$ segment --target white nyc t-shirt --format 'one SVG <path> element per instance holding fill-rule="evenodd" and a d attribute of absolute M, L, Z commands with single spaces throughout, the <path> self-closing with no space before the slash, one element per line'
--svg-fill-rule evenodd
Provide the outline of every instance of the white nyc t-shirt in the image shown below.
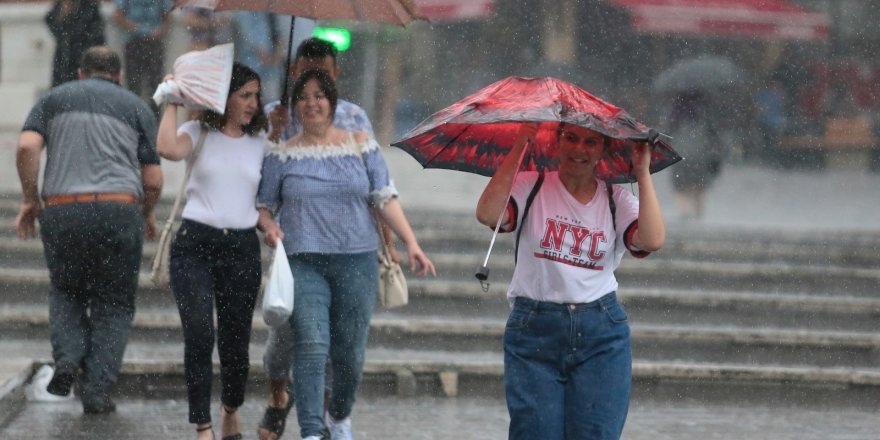
<path fill-rule="evenodd" d="M 598 187 L 593 199 L 586 204 L 581 204 L 563 186 L 557 172 L 545 173 L 545 179 L 530 208 L 520 240 L 515 271 L 507 295 L 511 303 L 518 296 L 554 303 L 584 303 L 593 301 L 617 289 L 618 284 L 613 272 L 619 264 L 627 248 L 638 258 L 648 254 L 633 247 L 630 242 L 637 225 L 639 200 L 625 188 L 618 185 L 613 186 L 616 209 L 616 231 L 612 226 L 612 219 L 605 182 L 597 179 Z M 538 172 L 520 172 L 514 184 L 511 203 L 508 208 L 512 218 L 516 218 L 516 223 L 505 225 L 504 230 L 516 232 L 520 225 L 527 198 L 538 178 Z"/>

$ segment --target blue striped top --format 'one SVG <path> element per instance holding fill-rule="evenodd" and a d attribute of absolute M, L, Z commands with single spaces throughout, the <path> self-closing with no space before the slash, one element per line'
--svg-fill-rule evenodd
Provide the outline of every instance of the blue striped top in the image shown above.
<path fill-rule="evenodd" d="M 378 235 L 371 207 L 381 208 L 390 198 L 397 196 L 378 143 L 371 138 L 358 145 L 352 136 L 351 142 L 343 145 L 286 147 L 282 144 L 275 144 L 265 157 L 262 168 L 262 177 L 257 196 L 257 205 L 275 213 L 275 219 L 284 233 L 283 245 L 288 254 L 311 253 L 347 254 L 374 251 L 378 248 Z"/>

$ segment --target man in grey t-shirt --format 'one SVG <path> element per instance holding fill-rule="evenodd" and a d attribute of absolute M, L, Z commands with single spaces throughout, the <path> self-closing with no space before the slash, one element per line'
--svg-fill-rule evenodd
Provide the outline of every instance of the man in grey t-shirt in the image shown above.
<path fill-rule="evenodd" d="M 152 111 L 143 100 L 120 86 L 121 66 L 120 57 L 106 46 L 87 49 L 81 60 L 78 81 L 68 82 L 53 89 L 34 106 L 25 122 L 20 136 L 16 161 L 24 197 L 15 223 L 20 239 L 36 235 L 35 221 L 39 219 L 51 284 L 49 295 L 50 337 L 56 371 L 46 390 L 53 394 L 68 395 L 75 381 L 80 380 L 84 412 L 94 414 L 113 412 L 115 407 L 108 394 L 117 377 L 131 328 L 144 237 L 153 240 L 157 231 L 154 210 L 162 185 L 162 175 L 156 150 L 156 121 Z M 40 156 L 45 146 L 47 155 L 42 194 L 37 193 Z"/>

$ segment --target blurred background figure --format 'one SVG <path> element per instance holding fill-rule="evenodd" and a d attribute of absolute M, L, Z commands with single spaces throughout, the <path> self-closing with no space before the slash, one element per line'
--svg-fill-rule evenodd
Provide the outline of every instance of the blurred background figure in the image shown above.
<path fill-rule="evenodd" d="M 125 34 L 124 57 L 124 67 L 126 87 L 149 102 L 157 115 L 159 110 L 152 101 L 151 97 L 156 87 L 162 80 L 164 73 L 165 38 L 170 26 L 170 12 L 173 5 L 172 0 L 114 0 L 116 7 L 114 21 Z"/>
<path fill-rule="evenodd" d="M 99 7 L 97 0 L 56 0 L 45 17 L 45 21 L 56 42 L 52 68 L 52 87 L 77 79 L 77 71 L 82 54 L 88 47 L 103 45 L 105 41 L 104 32 L 104 22 L 100 14 Z"/>
<path fill-rule="evenodd" d="M 190 50 L 204 50 L 217 45 L 233 42 L 233 32 L 231 28 L 231 19 L 228 14 L 221 12 L 215 12 L 209 9 L 199 8 L 185 8 L 184 20 L 191 39 Z"/>
<path fill-rule="evenodd" d="M 279 49 L 283 47 L 277 16 L 274 14 L 249 11 L 237 11 L 232 14 L 235 31 L 235 54 L 236 60 L 256 71 L 262 79 L 262 96 L 264 102 L 272 102 L 281 96 L 280 83 L 285 52 Z"/>
<path fill-rule="evenodd" d="M 776 167 L 784 161 L 781 155 L 779 143 L 788 126 L 788 117 L 786 108 L 788 99 L 783 85 L 779 78 L 772 77 L 765 86 L 757 90 L 753 97 L 753 102 L 755 109 L 755 125 L 758 130 L 756 138 L 757 148 L 747 153 L 753 156 L 746 159 L 754 159 L 758 162 L 765 162 Z"/>
<path fill-rule="evenodd" d="M 685 158 L 672 171 L 673 186 L 680 218 L 685 221 L 700 220 L 704 209 L 704 192 L 719 175 L 726 150 L 723 137 L 714 118 L 705 93 L 693 91 L 674 96 L 669 118 L 668 129 L 676 149 Z"/>

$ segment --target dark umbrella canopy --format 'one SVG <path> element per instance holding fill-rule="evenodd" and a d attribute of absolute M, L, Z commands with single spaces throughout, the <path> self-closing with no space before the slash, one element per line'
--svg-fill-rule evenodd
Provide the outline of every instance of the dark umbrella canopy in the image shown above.
<path fill-rule="evenodd" d="M 490 85 L 431 116 L 392 144 L 410 154 L 426 168 L 440 168 L 464 171 L 491 176 L 512 147 L 521 123 L 540 122 L 534 145 L 529 148 L 521 170 L 554 170 L 558 167 L 557 132 L 560 123 L 575 124 L 601 133 L 612 139 L 606 158 L 598 163 L 596 176 L 612 183 L 635 182 L 630 159 L 632 149 L 640 142 L 652 142 L 651 172 L 657 172 L 682 159 L 666 141 L 666 137 L 640 123 L 620 108 L 604 101 L 567 82 L 552 78 L 529 78 L 511 77 Z"/>
<path fill-rule="evenodd" d="M 738 66 L 732 61 L 726 58 L 718 56 L 703 56 L 695 58 L 690 58 L 677 62 L 667 69 L 661 72 L 653 82 L 653 88 L 655 92 L 672 94 L 701 92 L 716 92 L 722 89 L 735 86 L 745 81 L 745 71 Z"/>

